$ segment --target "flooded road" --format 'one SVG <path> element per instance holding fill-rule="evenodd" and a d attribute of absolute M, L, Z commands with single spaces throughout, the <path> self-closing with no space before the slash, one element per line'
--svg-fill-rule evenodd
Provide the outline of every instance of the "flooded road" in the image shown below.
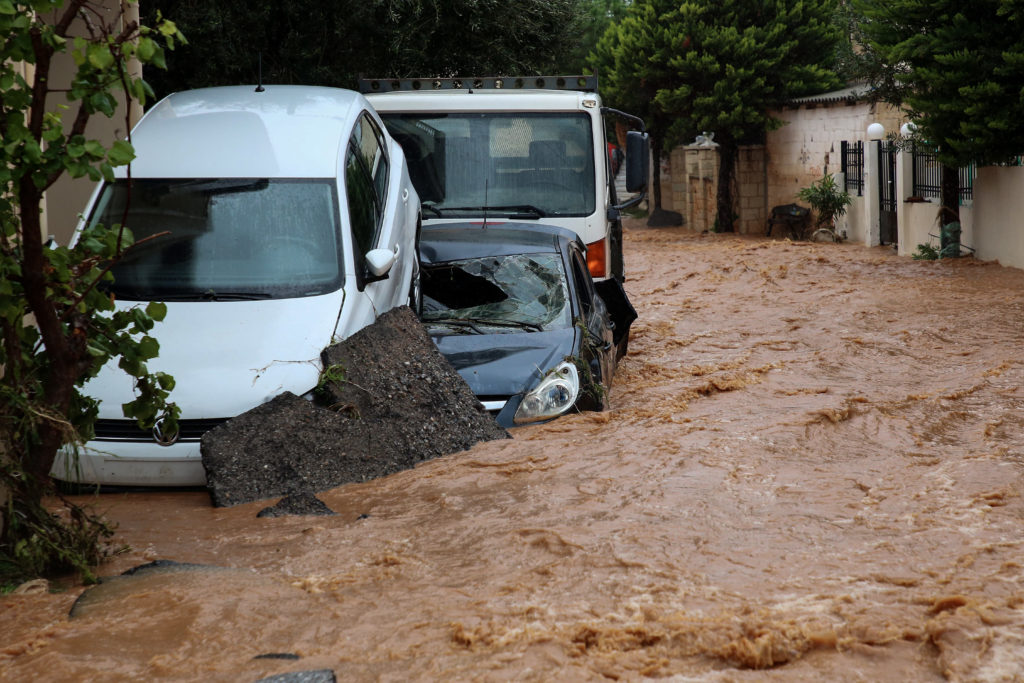
<path fill-rule="evenodd" d="M 377 481 L 343 487 L 320 495 L 338 516 L 255 518 L 263 503 L 213 510 L 205 492 L 104 495 L 97 504 L 119 525 L 117 540 L 132 547 L 100 571 L 108 576 L 155 558 L 214 565 L 220 570 L 167 573 L 106 585 L 70 619 L 66 615 L 83 588 L 0 598 L 0 680 L 175 680 L 248 681 L 289 671 L 332 669 L 339 680 L 437 680 L 524 681 L 668 678 L 677 681 L 1024 681 L 1024 272 L 972 261 L 913 262 L 884 249 L 635 228 L 626 232 L 628 291 L 640 315 L 605 413 L 571 415 Z"/>

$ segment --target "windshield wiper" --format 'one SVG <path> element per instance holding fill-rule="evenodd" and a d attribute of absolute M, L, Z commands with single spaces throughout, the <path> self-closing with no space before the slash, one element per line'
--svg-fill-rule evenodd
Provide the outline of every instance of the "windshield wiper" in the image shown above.
<path fill-rule="evenodd" d="M 228 301 L 259 300 L 268 299 L 272 296 L 265 292 L 216 291 L 212 290 L 208 290 L 201 295 L 202 300 L 217 301 Z"/>
<path fill-rule="evenodd" d="M 514 319 L 500 318 L 468 317 L 461 317 L 457 318 L 450 318 L 429 320 L 429 322 L 436 322 L 444 324 L 462 325 L 470 327 L 481 334 L 477 326 L 510 327 L 514 327 L 538 331 L 543 331 L 543 325 L 536 323 Z"/>
<path fill-rule="evenodd" d="M 486 206 L 454 207 L 431 207 L 440 212 L 449 211 L 502 212 L 513 212 L 510 218 L 541 218 L 547 216 L 547 212 L 540 208 L 533 205 L 525 204 L 516 204 L 514 205 Z"/>
<path fill-rule="evenodd" d="M 432 213 L 438 217 L 442 217 L 442 211 L 433 205 L 424 203 L 420 205 L 423 209 Z"/>
<path fill-rule="evenodd" d="M 428 325 L 433 324 L 440 325 L 463 328 L 472 330 L 475 334 L 484 334 L 484 332 L 477 327 L 474 323 L 464 320 L 426 320 Z"/>
<path fill-rule="evenodd" d="M 165 293 L 157 292 L 132 292 L 136 295 L 155 301 L 185 302 L 190 301 L 236 301 L 263 300 L 272 298 L 270 293 L 261 292 L 219 291 L 208 290 L 200 292 L 196 291 L 190 292 Z"/>

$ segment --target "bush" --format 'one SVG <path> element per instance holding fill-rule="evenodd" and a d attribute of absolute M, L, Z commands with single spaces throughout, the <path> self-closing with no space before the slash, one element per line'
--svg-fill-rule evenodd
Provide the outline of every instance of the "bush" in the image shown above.
<path fill-rule="evenodd" d="M 845 215 L 847 208 L 852 202 L 852 198 L 846 190 L 840 190 L 832 174 L 826 172 L 821 179 L 800 190 L 797 196 L 802 200 L 810 204 L 817 217 L 815 228 L 834 230 L 834 223 L 836 219 Z"/>

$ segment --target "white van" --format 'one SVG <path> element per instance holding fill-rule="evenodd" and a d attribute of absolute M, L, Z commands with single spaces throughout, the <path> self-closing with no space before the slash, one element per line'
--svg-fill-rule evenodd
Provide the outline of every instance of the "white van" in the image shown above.
<path fill-rule="evenodd" d="M 171 398 L 182 410 L 177 433 L 144 432 L 122 414 L 121 404 L 133 400 L 133 379 L 111 363 L 84 390 L 101 401 L 95 437 L 77 457 L 62 452 L 54 466 L 52 476 L 65 481 L 106 484 L 172 486 L 205 484 L 198 442 L 205 431 L 288 390 L 300 396 L 312 390 L 319 379 L 321 350 L 373 322 L 383 312 L 418 299 L 419 199 L 410 181 L 405 158 L 366 99 L 358 93 L 331 88 L 294 86 L 208 88 L 174 94 L 153 105 L 131 133 L 136 155 L 129 178 L 122 167 L 115 182 L 99 184 L 78 228 L 94 223 L 128 225 L 137 243 L 114 268 L 113 293 L 120 311 L 152 300 L 167 302 L 167 316 L 152 332 L 160 344 L 160 356 L 149 363 L 149 370 L 170 373 L 177 382 Z"/>

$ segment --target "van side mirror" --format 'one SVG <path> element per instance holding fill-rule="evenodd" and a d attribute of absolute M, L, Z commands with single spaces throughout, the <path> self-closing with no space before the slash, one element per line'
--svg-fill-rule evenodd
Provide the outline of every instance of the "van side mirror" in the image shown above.
<path fill-rule="evenodd" d="M 637 131 L 628 131 L 626 138 L 626 191 L 630 193 L 642 192 L 647 188 L 648 180 L 649 158 L 650 159 L 648 134 Z"/>
<path fill-rule="evenodd" d="M 370 274 L 376 279 L 384 279 L 398 259 L 398 253 L 389 249 L 384 248 L 372 249 L 364 255 Z"/>

